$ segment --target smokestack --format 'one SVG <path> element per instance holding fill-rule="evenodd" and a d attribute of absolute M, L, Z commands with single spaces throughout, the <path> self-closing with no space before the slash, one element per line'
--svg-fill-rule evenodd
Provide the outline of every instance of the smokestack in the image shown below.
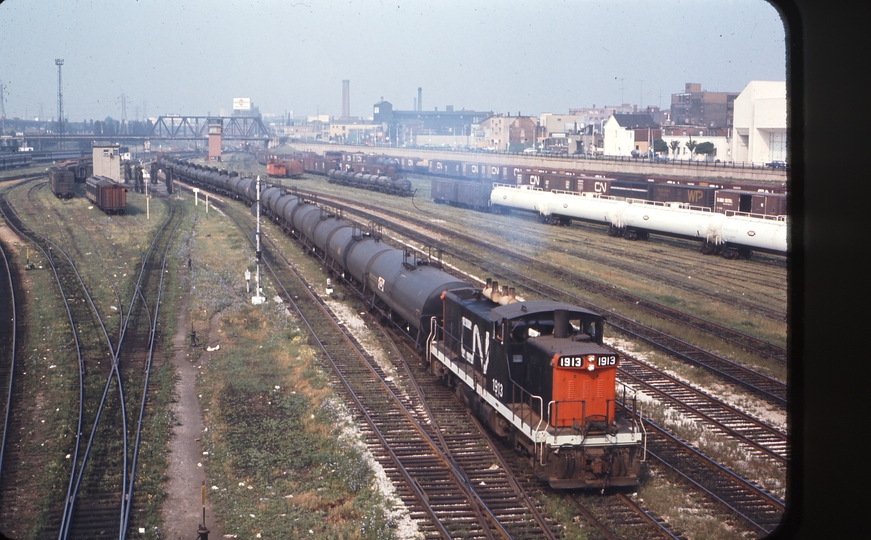
<path fill-rule="evenodd" d="M 350 101 L 349 80 L 342 80 L 343 90 L 342 115 L 344 119 L 350 117 Z"/>
<path fill-rule="evenodd" d="M 417 109 L 417 111 L 422 111 L 422 88 L 418 87 Z"/>

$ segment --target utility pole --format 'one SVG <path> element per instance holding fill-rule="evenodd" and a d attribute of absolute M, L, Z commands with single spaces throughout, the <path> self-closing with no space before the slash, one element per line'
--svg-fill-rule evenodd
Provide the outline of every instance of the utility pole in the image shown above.
<path fill-rule="evenodd" d="M 0 122 L 3 122 L 0 125 L 0 135 L 5 134 L 5 119 L 6 115 L 5 108 L 5 101 L 4 90 L 6 87 L 4 84 L 0 83 Z"/>
<path fill-rule="evenodd" d="M 122 111 L 121 124 L 122 122 L 121 131 L 124 134 L 128 134 L 127 129 L 126 101 L 126 95 L 122 92 L 121 99 L 122 107 Z"/>
<path fill-rule="evenodd" d="M 64 59 L 55 59 L 55 63 L 58 67 L 58 134 L 62 137 L 64 134 L 63 109 L 62 82 L 62 66 L 64 63 Z"/>

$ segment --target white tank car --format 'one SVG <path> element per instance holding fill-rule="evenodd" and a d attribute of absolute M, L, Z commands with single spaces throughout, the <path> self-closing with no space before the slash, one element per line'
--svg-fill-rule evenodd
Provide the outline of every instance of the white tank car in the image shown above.
<path fill-rule="evenodd" d="M 627 205 L 625 201 L 612 198 L 593 193 L 561 192 L 552 192 L 546 201 L 542 201 L 541 205 L 546 211 L 545 215 L 555 214 L 575 219 L 600 223 L 612 224 L 616 227 L 622 227 L 622 210 Z"/>
<path fill-rule="evenodd" d="M 787 231 L 788 225 L 786 216 L 766 217 L 754 217 L 743 215 L 731 215 L 724 218 L 721 234 L 724 242 L 745 246 L 754 249 L 765 250 L 785 254 L 787 250 Z"/>
<path fill-rule="evenodd" d="M 525 185 L 519 186 L 503 184 L 494 184 L 490 197 L 491 205 L 508 207 L 514 209 L 535 212 L 540 212 L 541 205 L 543 196 L 549 193 L 537 188 L 533 188 Z"/>
<path fill-rule="evenodd" d="M 625 205 L 622 214 L 622 226 L 684 237 L 702 239 L 715 246 L 723 243 L 721 234 L 722 224 L 725 219 L 725 215 L 700 209 L 681 208 L 679 203 L 655 203 L 634 201 Z"/>

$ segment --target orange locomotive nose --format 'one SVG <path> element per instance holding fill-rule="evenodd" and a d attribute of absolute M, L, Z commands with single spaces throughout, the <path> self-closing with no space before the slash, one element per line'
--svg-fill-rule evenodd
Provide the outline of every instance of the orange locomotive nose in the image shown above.
<path fill-rule="evenodd" d="M 591 421 L 609 422 L 614 418 L 615 394 L 616 357 L 612 359 L 594 355 L 574 357 L 560 357 L 556 355 L 553 362 L 553 402 L 550 408 L 550 423 L 557 427 L 569 427 L 576 423 L 582 427 Z"/>

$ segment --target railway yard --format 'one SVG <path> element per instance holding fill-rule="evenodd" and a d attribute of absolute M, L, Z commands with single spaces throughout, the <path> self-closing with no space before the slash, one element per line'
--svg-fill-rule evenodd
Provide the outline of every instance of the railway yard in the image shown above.
<path fill-rule="evenodd" d="M 550 225 L 523 213 L 486 214 L 433 202 L 428 177 L 408 173 L 413 196 L 402 197 L 329 183 L 324 175 L 271 179 L 251 154 L 229 153 L 222 165 L 242 176 L 255 176 L 320 209 L 322 217 L 342 218 L 417 259 L 483 288 L 487 278 L 515 289 L 518 297 L 573 305 L 605 316 L 604 344 L 619 353 L 617 407 L 644 427 L 643 461 L 637 487 L 558 490 L 534 475 L 530 463 L 467 411 L 468 400 L 426 369 L 418 346 L 372 310 L 342 272 L 276 216 L 264 214 L 261 246 L 264 304 L 251 304 L 256 272 L 255 219 L 250 206 L 222 193 L 194 194 L 182 177 L 171 194 L 160 179 L 147 206 L 144 194 L 128 192 L 124 215 L 106 215 L 89 202 L 80 183 L 71 199 L 59 199 L 49 191 L 47 175 L 23 169 L 0 180 L 0 269 L 0 299 L 16 323 L 0 327 L 0 382 L 7 421 L 0 458 L 0 531 L 13 538 L 194 538 L 204 517 L 212 538 L 761 538 L 775 530 L 785 514 L 790 468 L 787 332 L 789 297 L 787 256 L 757 253 L 749 260 L 702 255 L 694 241 L 665 237 L 636 242 L 610 236 L 601 224 Z"/>

